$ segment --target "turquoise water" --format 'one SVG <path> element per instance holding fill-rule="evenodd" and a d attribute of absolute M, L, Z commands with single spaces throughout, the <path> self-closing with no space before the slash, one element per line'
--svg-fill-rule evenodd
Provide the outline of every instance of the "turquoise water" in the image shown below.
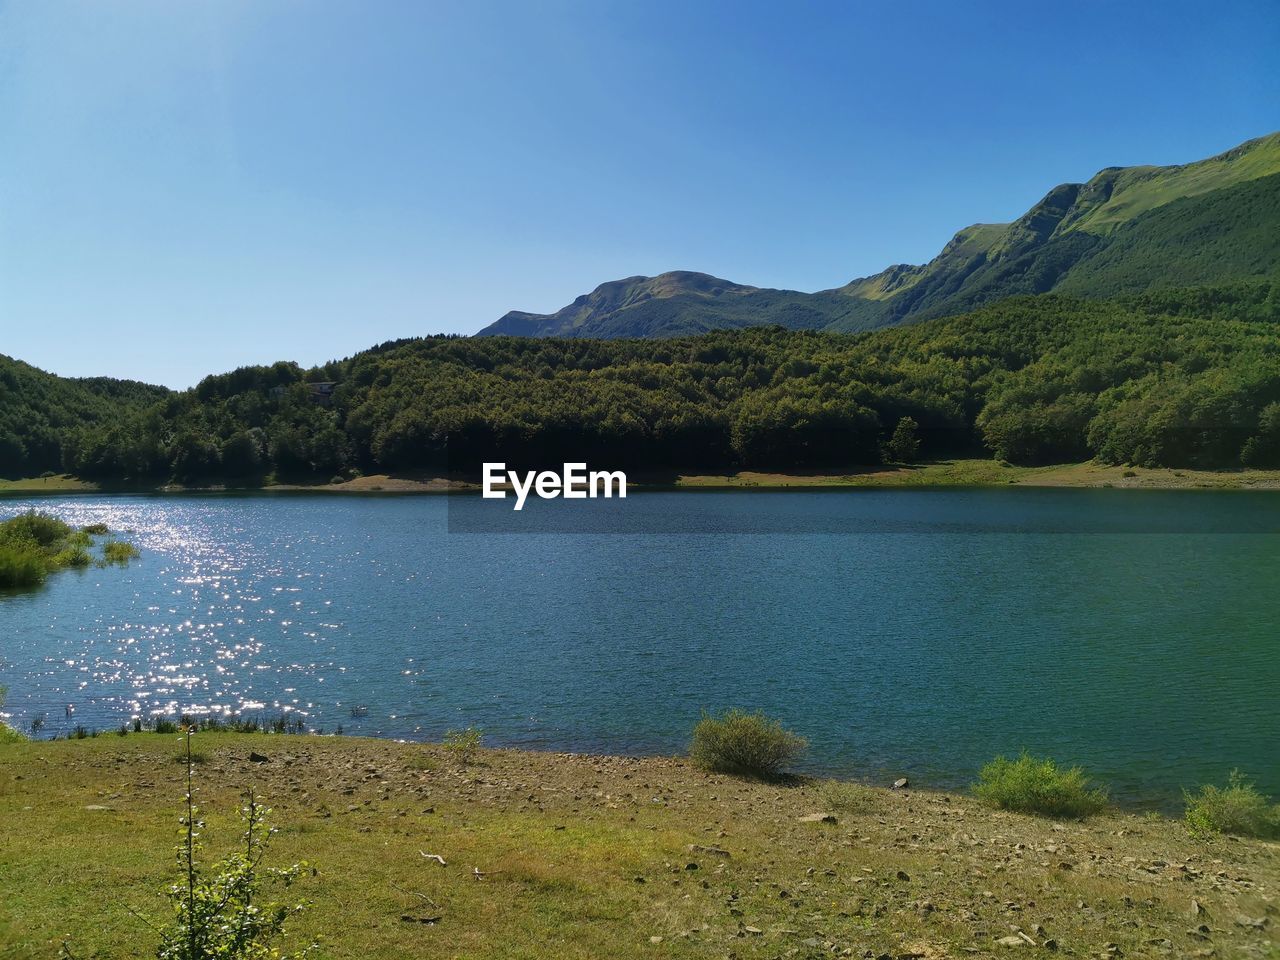
<path fill-rule="evenodd" d="M 106 730 L 136 715 L 205 711 L 300 712 L 312 729 L 403 738 L 438 738 L 446 729 L 477 725 L 491 744 L 630 753 L 680 752 L 702 708 L 751 707 L 776 715 L 811 739 L 809 769 L 882 781 L 899 774 L 939 788 L 966 783 L 983 760 L 1024 747 L 1087 765 L 1121 797 L 1166 803 L 1182 788 L 1242 768 L 1280 795 L 1280 537 L 1244 531 L 1280 528 L 1280 495 L 1203 492 L 953 490 L 798 493 L 643 493 L 607 508 L 625 511 L 627 533 L 526 533 L 505 505 L 476 498 L 309 496 L 83 496 L 0 501 L 0 517 L 34 506 L 79 522 L 130 529 L 144 556 L 127 567 L 59 573 L 40 591 L 0 596 L 0 676 L 15 727 L 43 714 L 46 736 L 79 723 Z"/>

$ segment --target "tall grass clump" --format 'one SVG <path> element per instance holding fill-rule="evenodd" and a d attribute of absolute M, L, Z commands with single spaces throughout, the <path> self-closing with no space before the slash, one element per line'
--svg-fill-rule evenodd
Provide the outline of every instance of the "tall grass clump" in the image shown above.
<path fill-rule="evenodd" d="M 1061 768 L 1050 758 L 1037 758 L 1024 751 L 1016 761 L 999 756 L 982 768 L 973 789 L 974 795 L 983 802 L 1002 810 L 1060 818 L 1081 818 L 1101 811 L 1108 803 L 1105 789 L 1092 787 L 1081 767 Z"/>
<path fill-rule="evenodd" d="M 0 542 L 0 588 L 29 588 L 38 586 L 43 583 L 49 571 L 49 564 L 39 549 L 26 544 Z"/>
<path fill-rule="evenodd" d="M 94 525 L 83 530 L 76 530 L 52 515 L 30 511 L 0 522 L 0 588 L 30 589 L 42 585 L 49 573 L 60 569 L 88 567 L 93 561 L 91 551 L 93 547 L 92 532 L 102 525 Z M 122 541 L 110 541 L 104 544 L 99 564 L 124 563 L 140 555 L 133 545 Z"/>
<path fill-rule="evenodd" d="M 732 709 L 718 716 L 705 712 L 693 731 L 689 752 L 692 759 L 701 766 L 711 771 L 769 779 L 778 777 L 793 763 L 804 755 L 808 744 L 804 738 L 783 728 L 779 722 L 766 717 L 763 713 Z"/>
<path fill-rule="evenodd" d="M 1280 839 L 1280 805 L 1273 805 L 1240 770 L 1232 770 L 1225 788 L 1210 784 L 1201 786 L 1195 794 L 1184 791 L 1186 824 L 1193 834 L 1204 836 L 1219 834 L 1268 839 Z"/>
<path fill-rule="evenodd" d="M 109 541 L 103 544 L 102 550 L 104 563 L 119 563 L 123 564 L 139 556 L 139 552 L 136 547 L 126 541 Z"/>

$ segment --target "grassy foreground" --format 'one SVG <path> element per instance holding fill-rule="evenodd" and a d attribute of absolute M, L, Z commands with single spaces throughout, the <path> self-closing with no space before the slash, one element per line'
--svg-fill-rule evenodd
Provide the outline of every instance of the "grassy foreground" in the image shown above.
<path fill-rule="evenodd" d="M 1192 839 L 1180 823 L 1113 814 L 1064 823 L 989 810 L 964 796 L 804 781 L 787 787 L 704 773 L 683 760 L 617 758 L 482 750 L 469 764 L 439 747 L 360 739 L 197 733 L 197 796 L 207 820 L 207 858 L 219 855 L 236 842 L 239 793 L 251 785 L 275 808 L 272 862 L 309 861 L 319 872 L 301 885 L 314 906 L 294 923 L 297 936 L 322 936 L 324 956 L 338 957 L 602 958 L 607 957 L 951 957 L 1024 955 L 1253 958 L 1276 957 L 1280 846 L 1259 841 Z M 53 957 L 65 938 L 79 956 L 152 956 L 155 938 L 142 917 L 162 918 L 164 886 L 175 877 L 182 766 L 176 735 L 145 734 L 0 746 L 0 958 Z"/>

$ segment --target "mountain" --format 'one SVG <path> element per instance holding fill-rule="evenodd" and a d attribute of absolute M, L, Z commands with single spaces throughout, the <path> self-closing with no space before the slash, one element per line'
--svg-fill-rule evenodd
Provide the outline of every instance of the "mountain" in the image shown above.
<path fill-rule="evenodd" d="M 702 333 L 710 330 L 776 324 L 795 329 L 823 328 L 838 316 L 842 298 L 740 285 L 699 272 L 675 271 L 652 277 L 639 276 L 605 283 L 555 313 L 546 315 L 512 311 L 482 331 L 481 335 L 550 336 L 613 338 L 621 336 L 667 336 Z"/>
<path fill-rule="evenodd" d="M 1237 280 L 1280 274 L 1280 133 L 1272 133 L 1200 162 L 1172 166 L 1143 166 L 1106 168 L 1085 183 L 1059 184 L 1017 221 L 1005 224 L 977 224 L 961 229 L 934 259 L 923 265 L 899 264 L 832 290 L 810 293 L 749 287 L 699 273 L 682 271 L 605 283 L 554 314 L 512 312 L 480 331 L 480 335 L 563 336 L 602 338 L 668 336 L 770 324 L 792 328 L 858 331 L 962 312 L 1009 296 L 1057 291 L 1087 298 Z"/>

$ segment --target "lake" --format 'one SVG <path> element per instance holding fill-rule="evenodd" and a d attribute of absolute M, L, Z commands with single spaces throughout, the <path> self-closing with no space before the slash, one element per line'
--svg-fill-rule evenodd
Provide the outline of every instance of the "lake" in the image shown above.
<path fill-rule="evenodd" d="M 486 744 L 612 753 L 679 753 L 703 708 L 759 707 L 810 739 L 807 769 L 881 782 L 904 775 L 920 786 L 963 786 L 987 758 L 1025 748 L 1089 766 L 1122 799 L 1168 805 L 1183 788 L 1242 768 L 1274 795 L 1280 785 L 1280 493 L 1011 489 L 805 492 L 644 492 L 613 502 L 531 502 L 522 513 L 478 497 L 307 495 L 87 495 L 0 500 L 0 517 L 37 507 L 79 524 L 101 521 L 129 533 L 143 555 L 127 567 L 59 572 L 39 591 L 0 595 L 0 683 L 10 688 L 6 710 L 19 729 L 43 715 L 45 736 L 79 725 L 111 730 L 135 716 L 230 711 L 269 715 L 295 710 L 317 731 L 436 740 L 448 729 L 482 727 Z"/>

